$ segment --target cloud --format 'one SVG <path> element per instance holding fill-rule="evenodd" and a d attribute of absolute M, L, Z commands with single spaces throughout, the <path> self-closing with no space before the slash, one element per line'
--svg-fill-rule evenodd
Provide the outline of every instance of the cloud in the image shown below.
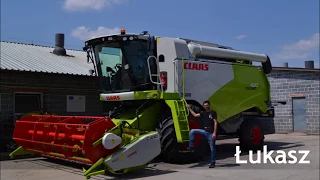
<path fill-rule="evenodd" d="M 90 30 L 90 28 L 84 26 L 80 26 L 72 31 L 71 34 L 74 37 L 84 41 L 95 37 L 108 35 L 111 34 L 116 34 L 120 33 L 121 28 L 117 27 L 113 28 L 109 28 L 103 27 L 101 26 L 96 29 L 98 30 Z"/>
<path fill-rule="evenodd" d="M 126 0 L 64 0 L 63 4 L 63 8 L 69 10 L 75 11 L 92 10 L 101 10 L 107 7 L 109 7 L 115 4 L 121 4 L 126 2 Z"/>
<path fill-rule="evenodd" d="M 246 37 L 248 36 L 246 35 L 238 35 L 240 36 L 236 36 L 235 39 L 240 40 L 245 38 Z"/>
<path fill-rule="evenodd" d="M 291 44 L 283 45 L 285 46 L 280 47 L 280 52 L 276 53 L 274 56 L 275 59 L 280 60 L 288 60 L 286 59 L 294 60 L 298 60 L 305 59 L 312 55 L 313 53 L 318 51 L 319 49 L 319 33 L 317 33 L 307 39 L 303 39 Z"/>

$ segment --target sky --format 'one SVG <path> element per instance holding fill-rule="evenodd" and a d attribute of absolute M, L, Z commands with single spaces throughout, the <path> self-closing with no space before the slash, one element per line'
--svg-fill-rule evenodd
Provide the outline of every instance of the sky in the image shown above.
<path fill-rule="evenodd" d="M 319 0 L 267 0 L 261 1 L 251 0 L 174 0 L 68 0 L 1 0 L 1 41 L 5 41 L 25 43 L 31 43 L 39 45 L 54 46 L 55 42 L 55 33 L 65 33 L 65 47 L 69 49 L 82 49 L 86 40 L 94 36 L 107 35 L 111 33 L 119 33 L 121 28 L 125 28 L 126 32 L 139 33 L 146 30 L 152 35 L 179 38 L 185 38 L 216 43 L 244 51 L 266 54 L 270 57 L 273 66 L 283 66 L 283 62 L 288 62 L 290 67 L 304 67 L 304 61 L 309 60 L 315 61 L 315 67 L 319 68 Z"/>

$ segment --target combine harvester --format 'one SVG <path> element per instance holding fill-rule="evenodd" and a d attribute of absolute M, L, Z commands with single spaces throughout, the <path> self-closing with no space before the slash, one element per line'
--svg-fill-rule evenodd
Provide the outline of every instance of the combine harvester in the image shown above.
<path fill-rule="evenodd" d="M 100 80 L 100 101 L 112 101 L 117 104 L 112 112 L 106 117 L 63 116 L 47 115 L 31 115 L 18 120 L 15 127 L 13 138 L 20 147 L 10 154 L 11 158 L 17 155 L 32 153 L 91 165 L 89 169 L 83 169 L 86 178 L 108 172 L 117 174 L 132 171 L 138 168 L 143 168 L 155 158 L 160 157 L 167 163 L 184 163 L 193 162 L 206 153 L 208 147 L 206 140 L 200 136 L 196 136 L 195 152 L 189 153 L 179 153 L 188 146 L 190 129 L 202 128 L 203 124 L 198 118 L 194 118 L 185 107 L 186 103 L 191 104 L 194 111 L 199 112 L 202 108 L 202 101 L 209 100 L 213 109 L 217 112 L 219 127 L 218 135 L 238 135 L 241 146 L 249 150 L 261 149 L 264 142 L 264 133 L 257 117 L 262 116 L 274 116 L 270 103 L 270 88 L 266 74 L 270 73 L 272 69 L 270 59 L 265 55 L 240 51 L 216 44 L 181 38 L 156 37 L 149 35 L 146 30 L 140 34 L 127 34 L 123 28 L 119 34 L 95 38 L 86 41 L 84 49 L 88 55 L 88 63 L 93 63 L 94 69 L 90 71 Z M 254 66 L 251 62 L 260 62 L 262 67 Z"/>

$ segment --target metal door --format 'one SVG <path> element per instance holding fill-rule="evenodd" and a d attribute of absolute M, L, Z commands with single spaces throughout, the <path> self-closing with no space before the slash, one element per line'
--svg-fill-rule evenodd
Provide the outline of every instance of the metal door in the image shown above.
<path fill-rule="evenodd" d="M 297 132 L 305 132 L 306 130 L 306 100 L 304 97 L 294 98 L 292 100 L 293 118 L 293 124 L 294 128 L 293 130 Z"/>

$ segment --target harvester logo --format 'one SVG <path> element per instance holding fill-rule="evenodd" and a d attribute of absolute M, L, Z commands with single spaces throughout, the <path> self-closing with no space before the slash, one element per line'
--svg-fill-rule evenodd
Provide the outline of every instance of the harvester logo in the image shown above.
<path fill-rule="evenodd" d="M 131 153 L 126 157 L 128 158 L 136 154 L 138 152 L 135 151 Z"/>
<path fill-rule="evenodd" d="M 124 159 L 124 155 L 122 154 L 119 155 L 119 156 L 112 160 L 112 162 L 115 162 L 119 160 L 123 160 Z"/>
<path fill-rule="evenodd" d="M 184 97 L 191 97 L 191 93 L 184 93 Z M 183 92 L 181 92 L 180 94 L 181 98 L 183 96 Z"/>
<path fill-rule="evenodd" d="M 159 137 L 157 136 L 159 135 L 155 134 L 153 135 L 147 136 L 146 139 L 148 141 Z"/>
<path fill-rule="evenodd" d="M 249 87 L 246 87 L 247 90 L 256 90 L 258 87 L 258 83 L 251 83 Z"/>
<path fill-rule="evenodd" d="M 253 157 L 253 152 L 251 149 L 249 152 L 249 161 L 250 163 L 255 164 L 259 164 L 264 163 L 264 164 L 268 163 L 268 161 L 272 164 L 288 164 L 286 163 L 293 164 L 297 164 L 295 163 L 302 164 L 310 164 L 310 160 L 305 160 L 308 155 L 310 152 L 310 150 L 301 150 L 297 151 L 293 150 L 289 150 L 287 154 L 285 151 L 279 150 L 276 151 L 277 155 L 276 157 L 272 157 L 273 152 L 274 154 L 274 149 L 268 152 L 266 144 L 263 148 L 263 154 L 260 149 L 257 152 L 256 158 Z M 239 146 L 236 146 L 236 152 L 234 156 L 236 157 L 236 163 L 239 164 L 247 164 L 248 162 L 247 160 L 242 160 L 240 159 L 240 155 L 241 151 Z M 293 154 L 297 154 L 298 153 L 302 155 L 302 156 L 300 160 L 298 162 L 298 158 Z M 263 156 L 263 160 L 262 162 L 262 158 Z"/>
<path fill-rule="evenodd" d="M 120 154 L 119 159 L 122 160 L 124 159 L 124 155 L 122 154 Z"/>
<path fill-rule="evenodd" d="M 185 62 L 184 65 L 184 69 L 191 70 L 207 71 L 209 70 L 209 64 L 203 64 L 197 63 Z"/>
<path fill-rule="evenodd" d="M 106 100 L 120 100 L 120 96 L 108 96 L 107 95 Z"/>

